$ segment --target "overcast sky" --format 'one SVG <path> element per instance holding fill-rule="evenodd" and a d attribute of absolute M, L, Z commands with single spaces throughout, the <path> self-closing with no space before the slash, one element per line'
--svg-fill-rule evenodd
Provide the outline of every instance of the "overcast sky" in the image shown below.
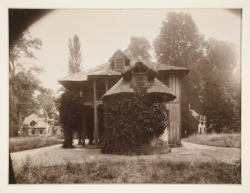
<path fill-rule="evenodd" d="M 114 52 L 118 49 L 125 50 L 129 43 L 131 36 L 144 36 L 152 43 L 154 39 L 158 36 L 162 22 L 166 17 L 167 11 L 178 11 L 189 12 L 192 16 L 201 34 L 204 34 L 206 38 L 212 37 L 220 40 L 232 42 L 237 46 L 239 55 L 241 32 L 241 18 L 239 12 L 220 9 L 199 9 L 171 10 L 162 9 L 150 10 L 83 10 L 58 10 L 50 13 L 39 20 L 28 29 L 33 36 L 41 39 L 43 44 L 41 50 L 35 53 L 39 59 L 35 62 L 43 66 L 46 71 L 39 76 L 44 86 L 53 89 L 55 92 L 60 86 L 57 82 L 58 79 L 67 75 L 68 71 L 68 47 L 67 43 L 70 37 L 71 39 L 76 33 L 79 37 L 82 45 L 83 67 L 85 69 L 108 61 Z"/>

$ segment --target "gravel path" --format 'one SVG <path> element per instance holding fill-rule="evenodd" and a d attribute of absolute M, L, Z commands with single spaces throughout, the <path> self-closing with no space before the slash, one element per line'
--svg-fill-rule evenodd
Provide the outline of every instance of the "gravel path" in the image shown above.
<path fill-rule="evenodd" d="M 182 142 L 183 147 L 177 148 L 172 148 L 170 153 L 166 154 L 158 155 L 132 156 L 113 155 L 101 154 L 99 149 L 95 149 L 83 148 L 80 146 L 76 145 L 77 147 L 73 149 L 61 149 L 62 144 L 57 145 L 19 152 L 11 153 L 11 156 L 13 163 L 14 168 L 18 167 L 21 164 L 26 161 L 28 156 L 32 164 L 37 165 L 49 166 L 66 164 L 68 162 L 72 162 L 81 163 L 95 161 L 115 161 L 144 159 L 150 161 L 164 160 L 177 161 L 189 161 L 193 162 L 198 161 L 206 162 L 217 161 L 221 161 L 227 163 L 231 163 L 239 159 L 240 159 L 240 152 L 241 152 L 239 148 L 231 148 L 215 147 Z M 76 140 L 74 144 L 77 144 Z"/>

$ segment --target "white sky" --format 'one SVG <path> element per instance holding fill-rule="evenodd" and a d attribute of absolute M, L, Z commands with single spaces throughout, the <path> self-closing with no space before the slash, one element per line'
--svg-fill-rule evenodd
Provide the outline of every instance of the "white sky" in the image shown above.
<path fill-rule="evenodd" d="M 43 41 L 42 50 L 36 53 L 38 58 L 37 63 L 43 66 L 46 71 L 39 76 L 44 86 L 53 89 L 55 92 L 60 86 L 57 82 L 58 79 L 67 75 L 68 71 L 68 47 L 67 43 L 69 38 L 72 38 L 74 34 L 78 35 L 82 45 L 83 67 L 85 69 L 108 61 L 108 60 L 117 49 L 125 50 L 129 44 L 131 36 L 144 36 L 152 43 L 159 33 L 162 21 L 166 18 L 166 12 L 175 10 L 160 9 L 130 10 L 83 10 L 60 10 L 54 11 L 42 18 L 30 27 L 29 30 L 33 37 L 38 37 Z M 219 9 L 186 9 L 177 11 L 190 12 L 201 34 L 205 34 L 206 38 L 213 37 L 219 40 L 233 42 L 240 50 L 241 28 L 241 17 L 227 10 Z"/>

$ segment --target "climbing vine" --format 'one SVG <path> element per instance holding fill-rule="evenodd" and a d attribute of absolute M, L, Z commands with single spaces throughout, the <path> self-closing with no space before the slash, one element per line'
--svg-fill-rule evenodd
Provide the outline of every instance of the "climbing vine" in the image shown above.
<path fill-rule="evenodd" d="M 114 100 L 104 102 L 104 120 L 105 132 L 104 139 L 101 145 L 101 153 L 120 154 L 130 155 L 133 154 L 138 154 L 139 148 L 141 145 L 150 143 L 150 141 L 154 136 L 158 137 L 163 133 L 166 127 L 167 123 L 167 114 L 166 109 L 164 103 L 154 102 L 148 99 L 146 93 L 137 89 L 132 97 L 124 96 L 119 96 Z"/>

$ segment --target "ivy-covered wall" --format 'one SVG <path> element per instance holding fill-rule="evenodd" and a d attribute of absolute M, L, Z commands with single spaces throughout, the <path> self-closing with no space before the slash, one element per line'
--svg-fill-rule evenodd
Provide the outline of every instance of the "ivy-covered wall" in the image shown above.
<path fill-rule="evenodd" d="M 167 124 L 167 112 L 164 103 L 154 102 L 148 98 L 145 93 L 141 91 L 137 91 L 132 97 L 125 96 L 121 96 L 109 101 L 104 101 L 104 120 L 105 132 L 103 141 L 101 145 L 101 152 L 111 154 L 121 154 L 128 155 L 139 154 L 139 147 L 142 145 L 149 144 L 153 136 L 159 137 L 163 133 L 166 128 Z"/>

